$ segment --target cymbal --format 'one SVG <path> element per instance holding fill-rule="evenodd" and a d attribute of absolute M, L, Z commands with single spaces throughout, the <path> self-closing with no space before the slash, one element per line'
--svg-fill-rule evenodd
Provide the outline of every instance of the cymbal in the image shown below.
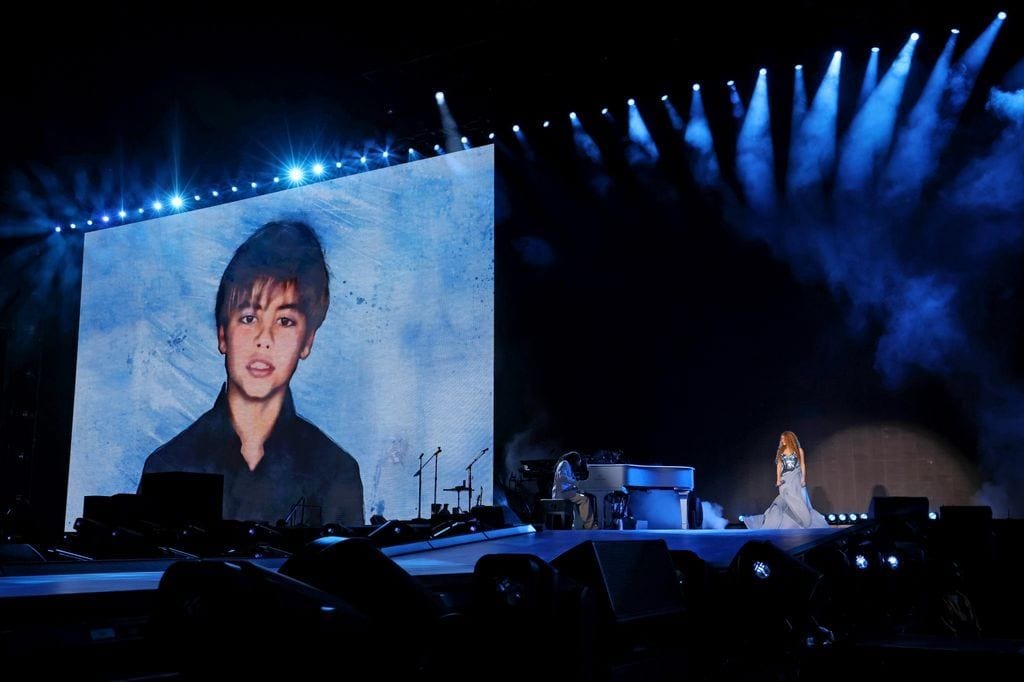
<path fill-rule="evenodd" d="M 443 489 L 444 491 L 457 492 L 470 492 L 472 489 L 467 486 L 455 486 L 457 487 Z"/>

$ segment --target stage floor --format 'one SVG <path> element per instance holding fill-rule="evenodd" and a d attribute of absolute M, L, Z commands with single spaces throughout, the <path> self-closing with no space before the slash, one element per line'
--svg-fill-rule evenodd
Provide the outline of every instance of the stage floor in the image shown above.
<path fill-rule="evenodd" d="M 712 566 L 726 567 L 745 542 L 765 539 L 788 553 L 799 552 L 824 540 L 842 529 L 837 527 L 800 530 L 741 530 L 539 531 L 528 525 L 430 541 L 393 546 L 381 549 L 412 576 L 431 576 L 471 574 L 478 559 L 484 555 L 502 553 L 533 554 L 548 562 L 586 540 L 607 541 L 625 541 L 663 539 L 671 550 L 690 550 Z M 165 570 L 174 560 L 141 560 L 137 561 L 99 561 L 71 563 L 8 564 L 0 567 L 0 599 L 113 592 L 156 590 Z M 252 563 L 275 570 L 286 560 L 279 559 L 252 559 Z"/>

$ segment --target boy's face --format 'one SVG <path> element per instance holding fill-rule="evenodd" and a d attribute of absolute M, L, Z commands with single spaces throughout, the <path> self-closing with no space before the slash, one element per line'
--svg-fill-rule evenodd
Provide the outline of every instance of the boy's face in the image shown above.
<path fill-rule="evenodd" d="M 306 316 L 298 306 L 298 292 L 295 286 L 263 286 L 259 299 L 247 302 L 241 307 L 228 311 L 227 327 L 218 326 L 218 343 L 220 352 L 225 355 L 229 386 L 246 398 L 252 400 L 263 400 L 286 389 L 300 359 L 308 358 L 316 331 L 308 333 Z"/>

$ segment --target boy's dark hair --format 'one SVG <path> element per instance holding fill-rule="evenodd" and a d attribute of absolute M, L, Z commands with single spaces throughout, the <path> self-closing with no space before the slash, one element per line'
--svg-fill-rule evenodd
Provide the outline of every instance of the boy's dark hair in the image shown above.
<path fill-rule="evenodd" d="M 298 306 L 308 319 L 307 331 L 311 333 L 317 330 L 325 318 L 329 303 L 329 276 L 322 247 L 314 230 L 304 223 L 296 221 L 272 221 L 262 226 L 238 247 L 222 276 L 216 299 L 215 316 L 218 327 L 227 327 L 230 311 L 245 307 L 259 298 L 265 287 L 296 286 Z"/>

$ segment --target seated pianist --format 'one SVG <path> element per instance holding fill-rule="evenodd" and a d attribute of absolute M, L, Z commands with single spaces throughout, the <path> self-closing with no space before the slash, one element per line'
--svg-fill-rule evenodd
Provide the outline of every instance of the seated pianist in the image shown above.
<path fill-rule="evenodd" d="M 579 452 L 571 451 L 561 456 L 558 460 L 555 469 L 551 497 L 557 499 L 569 499 L 575 504 L 577 514 L 581 521 L 584 529 L 595 529 L 599 526 L 596 517 L 596 501 L 592 494 L 581 492 L 578 482 L 580 477 L 585 477 L 584 473 L 586 466 Z"/>

